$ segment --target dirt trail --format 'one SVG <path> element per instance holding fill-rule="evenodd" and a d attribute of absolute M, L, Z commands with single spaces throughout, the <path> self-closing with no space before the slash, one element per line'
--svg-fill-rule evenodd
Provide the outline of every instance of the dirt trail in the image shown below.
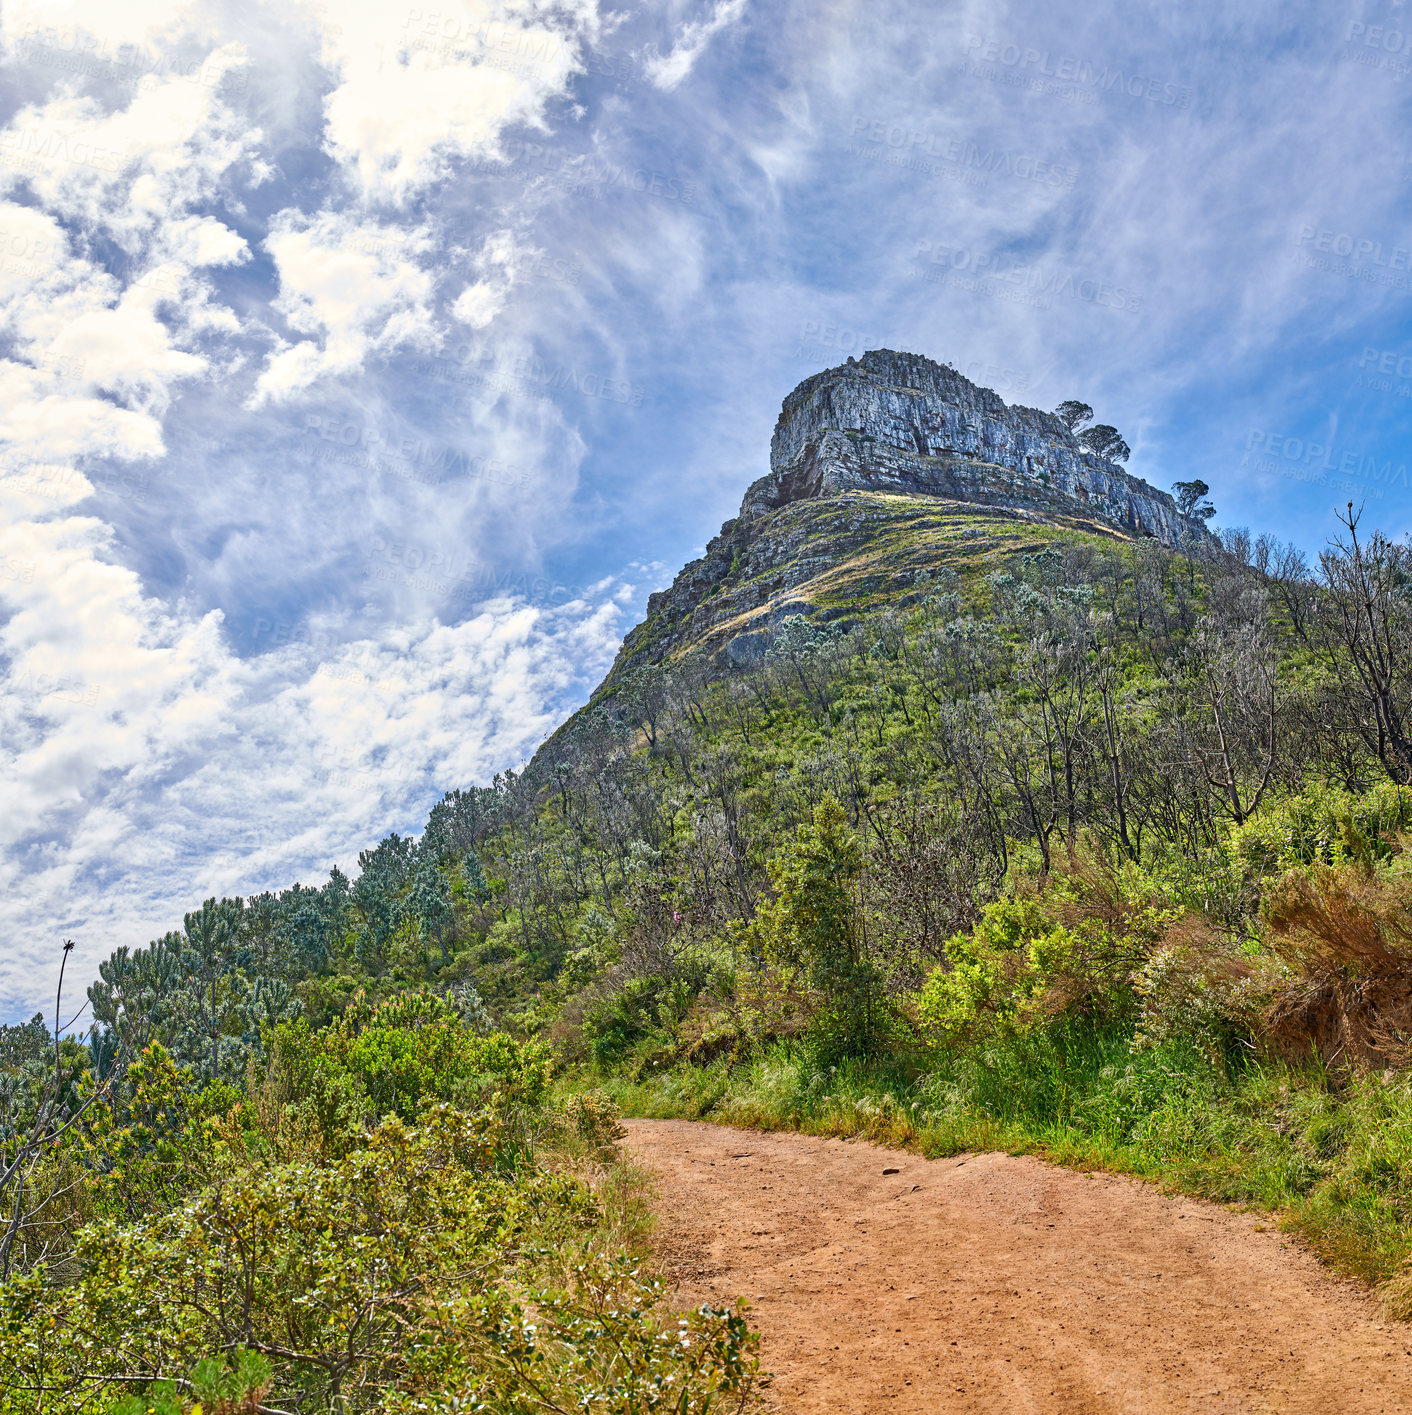
<path fill-rule="evenodd" d="M 1338 1281 L 1283 1234 L 1258 1229 L 1259 1220 L 1113 1176 L 1076 1174 L 1027 1157 L 987 1154 L 933 1161 L 860 1143 L 739 1130 L 683 1121 L 632 1121 L 627 1146 L 659 1175 L 659 1248 L 684 1302 L 752 1298 L 776 1406 L 791 1415 L 928 1412 L 1110 1412 L 1114 1415 L 1412 1412 L 1412 1327 L 1381 1322 L 1374 1304 L 1358 1287 Z"/>

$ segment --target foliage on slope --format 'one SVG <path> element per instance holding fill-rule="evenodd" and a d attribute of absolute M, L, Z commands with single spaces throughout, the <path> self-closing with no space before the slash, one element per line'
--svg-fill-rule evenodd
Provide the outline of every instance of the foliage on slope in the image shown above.
<path fill-rule="evenodd" d="M 194 1077 L 157 1041 L 147 1045 L 116 1086 L 30 1168 L 23 1188 L 43 1201 L 18 1206 L 23 1236 L 0 1283 L 0 1410 L 87 1408 L 123 1415 L 152 1411 L 338 1410 L 535 1412 L 572 1409 L 714 1411 L 744 1408 L 756 1383 L 752 1343 L 741 1312 L 706 1308 L 674 1318 L 634 1251 L 640 1222 L 623 1199 L 612 1108 L 582 1096 L 560 1107 L 546 1101 L 547 1048 L 471 1030 L 452 1006 L 423 993 L 374 1007 L 357 998 L 337 1024 L 315 1031 L 302 1020 L 273 1025 L 240 1085 Z M 96 1082 L 82 1067 L 74 1079 L 81 1091 Z"/>

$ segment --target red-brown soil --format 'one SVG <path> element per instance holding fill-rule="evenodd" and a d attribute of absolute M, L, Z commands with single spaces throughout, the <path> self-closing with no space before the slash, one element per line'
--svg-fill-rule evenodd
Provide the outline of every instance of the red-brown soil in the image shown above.
<path fill-rule="evenodd" d="M 658 1174 L 658 1248 L 682 1304 L 751 1299 L 774 1406 L 790 1415 L 939 1412 L 1103 1412 L 1114 1415 L 1412 1412 L 1412 1327 L 1381 1321 L 1375 1302 L 1255 1216 L 1164 1193 L 1134 1180 L 1055 1168 L 1033 1158 L 991 1153 L 930 1161 L 873 1146 L 788 1133 L 767 1134 L 683 1121 L 632 1121 L 627 1142 L 632 1157 Z"/>

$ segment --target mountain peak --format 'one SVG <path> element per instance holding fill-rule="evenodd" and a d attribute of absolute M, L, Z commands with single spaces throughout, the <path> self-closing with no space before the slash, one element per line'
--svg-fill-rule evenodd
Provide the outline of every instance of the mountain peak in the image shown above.
<path fill-rule="evenodd" d="M 797 500 L 832 497 L 850 489 L 924 495 L 1041 514 L 1092 517 L 1132 535 L 1152 537 L 1170 546 L 1206 535 L 1204 524 L 1181 514 L 1172 497 L 1083 446 L 1055 414 L 1007 404 L 994 391 L 975 384 L 951 367 L 915 354 L 878 349 L 807 378 L 786 397 L 772 438 L 770 472 L 747 489 L 740 514 L 749 521 Z"/>
<path fill-rule="evenodd" d="M 950 366 L 914 354 L 878 348 L 807 378 L 786 397 L 772 438 L 769 472 L 747 488 L 739 516 L 725 524 L 701 557 L 683 568 L 670 587 L 649 596 L 646 620 L 630 632 L 595 699 L 640 667 L 698 654 L 723 671 L 757 662 L 768 651 L 780 623 L 794 615 L 844 623 L 884 606 L 914 603 L 939 571 L 963 576 L 995 572 L 1060 537 L 1076 533 L 1115 539 L 1150 538 L 1169 546 L 1210 540 L 1204 522 L 1182 515 L 1172 497 L 1084 447 L 1056 414 L 1006 403 L 994 390 L 977 386 Z"/>

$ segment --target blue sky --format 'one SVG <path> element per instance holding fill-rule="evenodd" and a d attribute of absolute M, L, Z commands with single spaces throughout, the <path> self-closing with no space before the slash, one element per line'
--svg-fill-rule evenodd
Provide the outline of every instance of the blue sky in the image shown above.
<path fill-rule="evenodd" d="M 114 946 L 143 944 L 203 898 L 315 880 L 391 830 L 417 830 L 439 793 L 519 764 L 598 680 L 650 594 L 701 548 L 764 469 L 779 402 L 807 374 L 879 345 L 946 359 L 1012 401 L 1043 407 L 1082 397 L 1132 444 L 1131 470 L 1157 484 L 1203 476 L 1225 524 L 1247 524 L 1317 550 L 1349 497 L 1395 535 L 1409 530 L 1412 271 L 1411 13 L 1405 4 L 1159 5 L 692 0 L 613 8 L 604 0 L 451 0 L 435 5 L 19 0 L 0 12 L 0 822 L 0 1017 L 27 1015 L 50 994 L 60 940 L 73 936 L 82 981 Z"/>

